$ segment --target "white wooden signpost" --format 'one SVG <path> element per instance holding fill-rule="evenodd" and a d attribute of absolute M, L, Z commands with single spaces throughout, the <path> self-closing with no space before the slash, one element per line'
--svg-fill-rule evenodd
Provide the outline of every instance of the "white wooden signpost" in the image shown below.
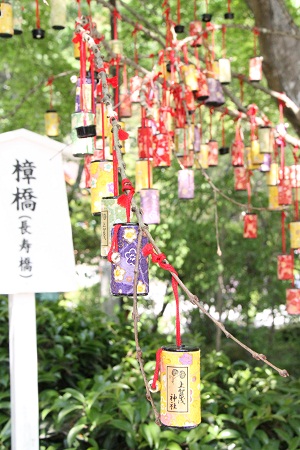
<path fill-rule="evenodd" d="M 0 229 L 0 294 L 9 294 L 9 322 L 11 402 L 12 450 L 39 450 L 39 424 L 37 362 L 37 351 L 35 293 L 46 292 L 65 292 L 77 289 L 71 229 L 61 154 L 63 144 L 23 129 L 0 134 L 0 208 L 1 212 Z"/>

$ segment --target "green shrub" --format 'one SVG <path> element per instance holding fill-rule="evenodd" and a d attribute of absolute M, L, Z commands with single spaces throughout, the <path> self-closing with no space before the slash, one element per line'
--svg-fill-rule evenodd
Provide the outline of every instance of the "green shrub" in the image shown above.
<path fill-rule="evenodd" d="M 95 304 L 93 308 L 80 305 L 71 311 L 53 302 L 37 304 L 38 341 L 40 392 L 40 450 L 61 450 L 66 449 L 93 450 L 145 449 L 166 450 L 230 449 L 239 450 L 295 450 L 300 448 L 300 384 L 296 379 L 281 379 L 278 374 L 267 367 L 251 367 L 243 361 L 231 362 L 224 353 L 210 352 L 202 357 L 201 376 L 202 423 L 191 431 L 168 429 L 155 424 L 153 412 L 145 396 L 145 389 L 135 353 L 131 321 L 123 319 L 119 322 L 113 322 L 101 313 Z M 0 450 L 9 450 L 9 388 L 7 331 L 7 302 L 3 300 L 0 304 L 0 318 L 2 329 L 0 356 L 1 361 L 0 402 Z M 141 329 L 140 338 L 147 377 L 152 378 L 155 364 L 155 350 L 164 343 L 162 336 L 150 333 L 147 328 Z M 155 402 L 159 410 L 159 394 L 154 394 Z"/>

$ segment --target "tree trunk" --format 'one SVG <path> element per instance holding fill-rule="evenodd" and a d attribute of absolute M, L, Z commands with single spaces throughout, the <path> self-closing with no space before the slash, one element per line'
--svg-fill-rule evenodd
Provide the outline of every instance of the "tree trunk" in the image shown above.
<path fill-rule="evenodd" d="M 268 34 L 260 33 L 259 38 L 260 48 L 260 52 L 263 57 L 263 71 L 268 83 L 269 88 L 279 92 L 283 92 L 298 106 L 300 106 L 300 91 L 298 82 L 300 69 L 300 41 L 292 36 L 293 34 L 299 36 L 300 32 L 299 28 L 295 25 L 282 0 L 245 0 L 255 16 L 255 22 L 257 27 L 280 31 L 288 34 L 291 36 L 282 36 L 274 34 Z M 300 135 L 300 111 L 296 114 L 286 107 L 284 113 L 286 118 L 290 121 L 296 132 Z"/>

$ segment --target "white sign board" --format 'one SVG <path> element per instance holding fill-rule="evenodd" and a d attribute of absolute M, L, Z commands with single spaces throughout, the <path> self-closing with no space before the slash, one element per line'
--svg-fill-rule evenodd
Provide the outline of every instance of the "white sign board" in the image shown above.
<path fill-rule="evenodd" d="M 0 231 L 0 246 L 1 250 L 0 267 L 0 293 L 7 294 L 43 292 L 64 292 L 76 289 L 75 265 L 70 221 L 61 154 L 63 144 L 24 129 L 0 134 L 0 208 L 1 212 Z"/>

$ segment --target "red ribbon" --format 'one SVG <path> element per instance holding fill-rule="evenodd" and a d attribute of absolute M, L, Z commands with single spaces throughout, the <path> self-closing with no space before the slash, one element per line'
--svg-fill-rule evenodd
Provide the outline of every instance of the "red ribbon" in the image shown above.
<path fill-rule="evenodd" d="M 40 1 L 36 0 L 36 28 L 39 29 L 40 29 L 40 22 L 39 7 L 39 2 Z"/>
<path fill-rule="evenodd" d="M 127 222 L 130 222 L 130 218 L 131 204 L 133 196 L 135 192 L 135 190 L 130 180 L 126 178 L 122 180 L 122 192 L 128 191 L 128 192 L 121 195 L 118 199 L 117 203 L 121 206 L 125 208 L 126 208 L 126 212 Z"/>
<path fill-rule="evenodd" d="M 166 258 L 165 254 L 161 253 L 159 254 L 155 253 L 153 245 L 149 243 L 144 246 L 143 251 L 143 255 L 146 257 L 151 255 L 152 261 L 157 264 L 163 269 L 168 271 L 173 274 L 178 275 L 176 271 L 173 266 L 165 262 Z M 176 343 L 177 347 L 181 347 L 180 324 L 179 300 L 178 289 L 178 283 L 176 279 L 172 276 L 172 286 L 176 304 Z"/>
<path fill-rule="evenodd" d="M 118 86 L 118 78 L 119 77 L 115 76 L 111 78 L 107 78 L 107 83 L 111 85 L 113 88 L 117 88 Z"/>
<path fill-rule="evenodd" d="M 153 378 L 151 386 L 151 388 L 155 390 L 156 389 L 156 385 L 158 378 L 160 369 L 161 355 L 163 349 L 161 348 L 157 350 L 156 355 L 156 364 Z"/>
<path fill-rule="evenodd" d="M 122 225 L 120 224 L 115 224 L 113 228 L 113 233 L 111 245 L 110 249 L 107 256 L 108 261 L 113 262 L 112 259 L 112 254 L 116 252 L 118 252 L 118 234 L 119 230 Z"/>

